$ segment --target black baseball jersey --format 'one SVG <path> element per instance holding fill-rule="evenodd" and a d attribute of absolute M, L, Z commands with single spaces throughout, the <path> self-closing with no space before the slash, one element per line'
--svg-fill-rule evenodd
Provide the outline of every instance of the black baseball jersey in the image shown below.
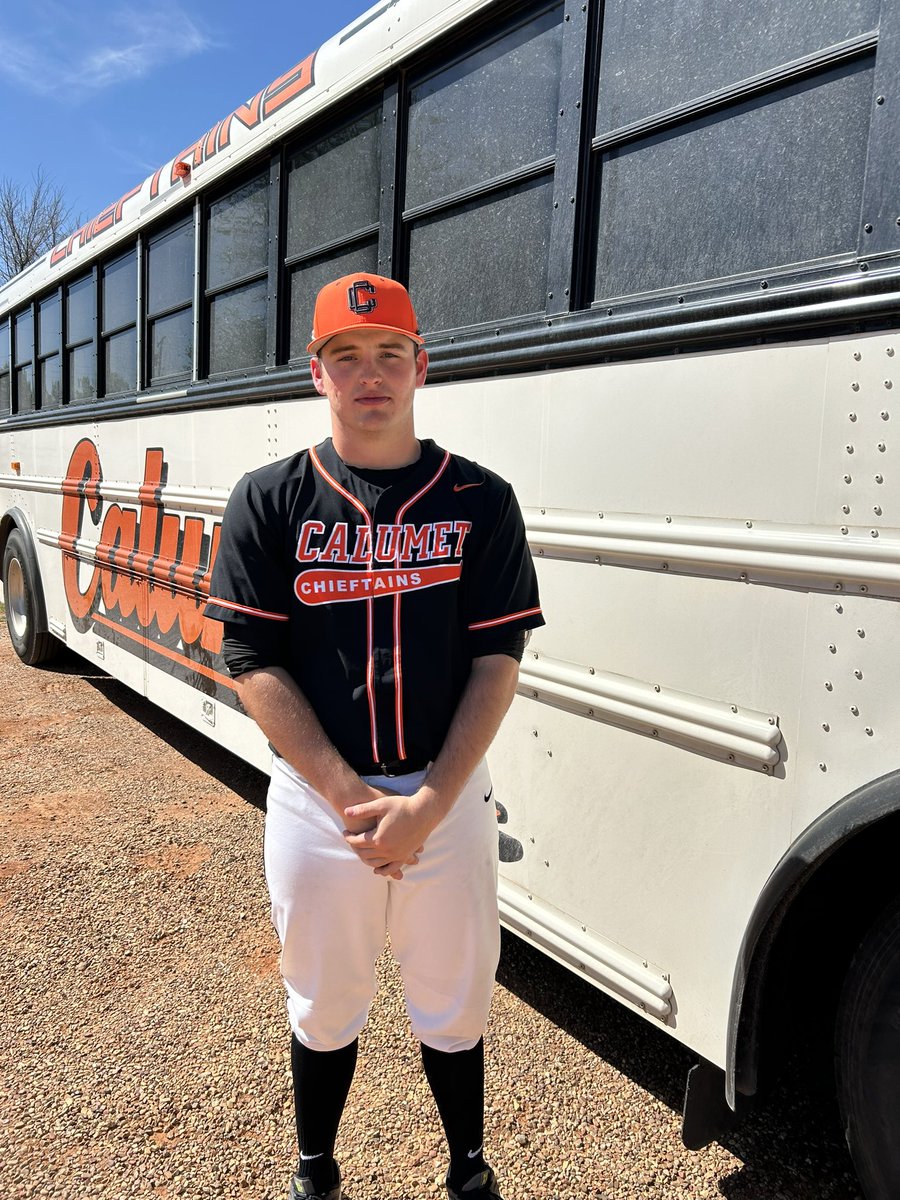
<path fill-rule="evenodd" d="M 478 639 L 497 629 L 527 630 L 543 624 L 534 569 L 518 504 L 509 484 L 491 472 L 424 439 L 419 460 L 398 482 L 382 488 L 345 466 L 330 440 L 242 477 L 227 504 L 205 615 L 228 623 L 275 622 L 285 627 L 285 667 L 301 688 L 335 747 L 360 774 L 375 773 L 383 766 L 424 765 L 439 753 L 478 651 Z"/>

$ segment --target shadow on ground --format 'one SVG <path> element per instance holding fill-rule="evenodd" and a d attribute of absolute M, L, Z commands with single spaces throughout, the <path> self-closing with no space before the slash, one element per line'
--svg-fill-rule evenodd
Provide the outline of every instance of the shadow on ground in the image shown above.
<path fill-rule="evenodd" d="M 753 1099 L 719 1144 L 741 1161 L 742 1167 L 718 1181 L 719 1190 L 727 1200 L 862 1200 L 842 1135 L 833 1095 L 819 1087 L 800 1054 L 783 1066 L 782 1077 L 768 1094 Z M 497 981 L 613 1067 L 674 1111 L 681 1112 L 687 1073 L 697 1058 L 664 1032 L 623 1007 L 516 936 L 504 931 Z"/>

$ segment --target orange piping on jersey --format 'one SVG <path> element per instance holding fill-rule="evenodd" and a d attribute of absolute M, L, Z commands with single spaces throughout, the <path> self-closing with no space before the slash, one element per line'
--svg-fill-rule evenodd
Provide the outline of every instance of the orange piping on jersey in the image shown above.
<path fill-rule="evenodd" d="M 289 615 L 273 613 L 265 610 L 261 610 L 210 596 L 209 602 L 234 611 L 249 615 L 270 619 L 277 621 L 289 621 Z"/>
<path fill-rule="evenodd" d="M 367 610 L 367 667 L 366 676 L 367 696 L 370 720 L 370 737 L 373 754 L 373 762 L 377 763 L 381 761 L 378 744 L 374 681 L 374 628 L 373 597 L 366 600 Z M 329 474 L 319 458 L 315 447 L 311 447 L 309 452 L 311 460 L 315 468 L 329 485 L 361 512 L 370 530 L 370 540 L 368 569 L 371 573 L 373 566 L 374 534 L 371 515 L 362 503 Z"/>
<path fill-rule="evenodd" d="M 468 627 L 469 631 L 474 631 L 483 629 L 510 622 L 517 619 L 524 617 L 541 614 L 541 607 L 537 607 L 489 620 L 470 624 Z"/>
<path fill-rule="evenodd" d="M 406 759 L 403 712 L 401 621 L 401 595 L 398 591 L 395 597 L 394 606 L 394 663 L 395 685 L 395 720 L 397 735 L 398 757 L 401 761 Z M 433 477 L 413 496 L 401 506 L 396 515 L 395 524 L 400 525 L 409 509 L 434 486 L 445 470 L 450 460 L 450 452 L 445 452 L 444 458 Z M 400 555 L 402 549 L 398 538 L 396 564 L 399 569 L 401 560 Z"/>

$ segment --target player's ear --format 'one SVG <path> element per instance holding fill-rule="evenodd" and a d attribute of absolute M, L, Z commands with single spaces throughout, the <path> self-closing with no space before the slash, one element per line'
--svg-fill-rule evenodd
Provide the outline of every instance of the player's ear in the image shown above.
<path fill-rule="evenodd" d="M 314 385 L 318 393 L 323 396 L 326 395 L 321 364 L 318 356 L 313 356 L 310 361 L 310 370 Z"/>
<path fill-rule="evenodd" d="M 428 363 L 428 356 L 426 351 L 423 347 L 418 350 L 416 357 L 416 387 L 418 388 L 424 385 L 427 373 Z"/>

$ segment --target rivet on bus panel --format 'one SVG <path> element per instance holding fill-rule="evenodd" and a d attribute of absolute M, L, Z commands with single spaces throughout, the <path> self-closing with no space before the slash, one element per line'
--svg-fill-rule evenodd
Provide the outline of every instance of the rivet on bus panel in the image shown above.
<path fill-rule="evenodd" d="M 830 643 L 828 647 L 829 651 L 833 654 L 836 653 L 837 649 L 836 645 L 834 643 Z"/>
<path fill-rule="evenodd" d="M 860 386 L 858 382 L 854 381 L 851 385 L 852 390 L 856 391 L 860 391 Z"/>
<path fill-rule="evenodd" d="M 819 766 L 820 771 L 824 772 L 827 771 L 827 767 L 825 763 L 820 761 Z"/>
<path fill-rule="evenodd" d="M 848 454 L 854 454 L 854 446 L 851 444 L 846 444 L 845 448 Z"/>
<path fill-rule="evenodd" d="M 843 590 L 843 584 L 840 582 L 836 582 L 834 585 L 834 590 L 839 591 Z"/>
<path fill-rule="evenodd" d="M 848 515 L 851 511 L 851 509 L 849 505 L 845 504 L 842 507 L 842 512 L 843 512 Z"/>
<path fill-rule="evenodd" d="M 861 353 L 858 351 L 854 351 L 853 356 L 854 360 L 859 361 L 861 360 Z"/>
<path fill-rule="evenodd" d="M 889 379 L 884 381 L 884 387 L 889 390 L 892 388 L 892 381 Z"/>
<path fill-rule="evenodd" d="M 834 605 L 835 611 L 839 613 L 843 613 L 843 606 L 839 603 Z"/>
<path fill-rule="evenodd" d="M 872 727 L 866 727 L 865 732 L 867 736 L 873 736 L 873 731 Z"/>
<path fill-rule="evenodd" d="M 886 443 L 882 442 L 877 444 L 877 448 L 881 453 L 885 452 L 886 448 Z"/>
<path fill-rule="evenodd" d="M 821 725 L 823 726 L 822 727 L 823 731 L 828 732 L 830 731 L 830 724 L 826 722 Z"/>
<path fill-rule="evenodd" d="M 847 526 L 843 526 L 842 525 L 841 530 L 842 535 L 846 535 L 850 532 Z"/>
<path fill-rule="evenodd" d="M 732 703 L 731 708 L 732 713 L 737 714 L 738 710 L 738 707 Z"/>
<path fill-rule="evenodd" d="M 852 715 L 857 716 L 859 715 L 859 708 L 855 705 L 850 706 L 850 711 Z"/>
<path fill-rule="evenodd" d="M 865 638 L 865 630 L 862 628 L 857 628 L 856 633 L 857 631 L 857 635 L 861 638 Z"/>
<path fill-rule="evenodd" d="M 852 478 L 849 474 L 845 474 L 843 477 L 845 483 L 849 483 L 852 482 Z"/>
<path fill-rule="evenodd" d="M 826 690 L 830 692 L 833 691 L 833 683 L 830 681 L 826 681 L 824 685 Z"/>
<path fill-rule="evenodd" d="M 889 414 L 887 410 L 882 410 L 880 414 L 882 420 L 887 421 L 889 418 Z"/>
<path fill-rule="evenodd" d="M 878 516 L 882 515 L 882 508 L 879 504 L 873 507 L 873 513 Z"/>
<path fill-rule="evenodd" d="M 854 675 L 857 679 L 861 680 L 863 677 L 863 672 L 858 668 L 854 670 Z"/>
<path fill-rule="evenodd" d="M 848 414 L 849 420 L 854 423 L 857 419 L 857 414 L 854 412 L 852 412 Z"/>
<path fill-rule="evenodd" d="M 880 532 L 876 529 L 871 529 L 871 534 L 872 538 L 878 538 Z"/>
<path fill-rule="evenodd" d="M 880 474 L 876 474 L 874 478 L 876 483 L 881 484 L 883 483 L 883 476 Z"/>
<path fill-rule="evenodd" d="M 893 347 L 886 347 L 886 353 L 888 357 L 894 357 L 895 352 Z"/>

